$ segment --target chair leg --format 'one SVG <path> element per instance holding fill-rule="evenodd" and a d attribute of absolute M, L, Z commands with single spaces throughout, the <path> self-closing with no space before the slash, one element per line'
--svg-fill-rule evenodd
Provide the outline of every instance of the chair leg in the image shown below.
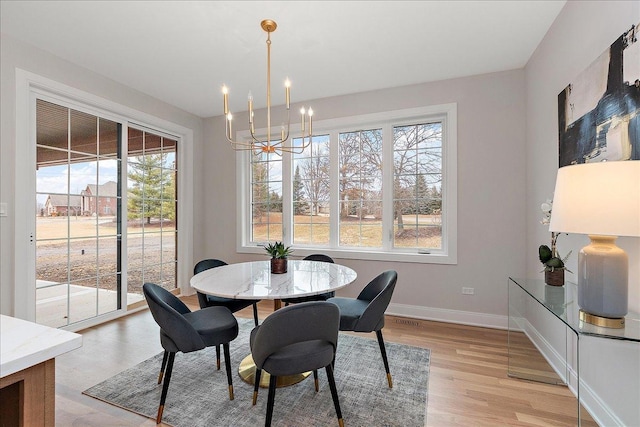
<path fill-rule="evenodd" d="M 325 368 L 327 375 L 332 396 L 338 420 L 339 426 L 344 427 L 344 422 L 343 420 L 338 397 L 337 390 L 333 373 L 333 369 L 331 365 L 327 365 Z"/>
<path fill-rule="evenodd" d="M 216 348 L 216 362 L 217 370 L 220 370 L 221 363 L 220 356 L 220 345 L 217 345 Z"/>
<path fill-rule="evenodd" d="M 267 407 L 267 411 L 265 423 L 265 427 L 270 427 L 272 419 L 274 404 L 275 395 L 276 387 L 276 381 L 277 377 L 275 375 L 271 375 L 270 377 L 268 397 Z"/>
<path fill-rule="evenodd" d="M 163 379 L 164 373 L 166 367 L 168 355 L 168 351 L 166 350 L 165 349 L 163 356 L 160 373 L 159 372 L 158 380 L 157 384 L 161 384 Z"/>
<path fill-rule="evenodd" d="M 231 365 L 231 359 L 230 354 L 229 343 L 223 344 L 226 372 L 228 380 L 229 396 L 230 400 L 234 400 L 234 393 L 232 380 Z"/>
<path fill-rule="evenodd" d="M 257 402 L 258 390 L 259 390 L 261 374 L 261 369 L 255 368 L 254 379 L 254 388 L 252 404 L 253 405 L 255 406 Z"/>
<path fill-rule="evenodd" d="M 253 310 L 254 322 L 255 326 L 258 326 L 259 322 L 258 315 L 257 307 L 257 303 L 254 303 L 253 306 Z"/>
<path fill-rule="evenodd" d="M 167 394 L 172 372 L 175 355 L 175 352 L 169 352 L 168 358 L 163 386 L 160 403 L 158 410 L 156 421 L 157 424 L 160 424 L 162 417 L 164 409 Z"/>
<path fill-rule="evenodd" d="M 315 387 L 315 391 L 318 392 L 319 390 L 318 374 L 317 370 L 313 370 L 314 382 Z"/>
<path fill-rule="evenodd" d="M 392 378 L 390 372 L 387 356 L 384 342 L 381 330 L 377 330 L 376 333 L 382 357 L 387 377 L 389 389 L 393 387 Z"/>

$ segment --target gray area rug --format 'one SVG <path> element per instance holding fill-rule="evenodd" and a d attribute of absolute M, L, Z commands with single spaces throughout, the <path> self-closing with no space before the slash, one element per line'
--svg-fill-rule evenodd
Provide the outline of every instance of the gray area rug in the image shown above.
<path fill-rule="evenodd" d="M 378 344 L 373 333 L 369 339 L 340 333 L 335 368 L 336 383 L 345 425 L 349 427 L 396 426 L 426 426 L 426 416 L 430 350 L 387 342 L 386 346 L 394 387 L 389 390 Z M 239 318 L 240 334 L 231 344 L 231 353 L 234 381 L 235 400 L 230 402 L 224 366 L 218 371 L 215 367 L 215 348 L 210 348 L 189 354 L 177 353 L 162 422 L 174 426 L 264 426 L 268 389 L 260 388 L 257 406 L 251 406 L 253 387 L 241 380 L 237 373 L 237 368 L 244 357 L 249 354 L 248 335 L 253 325 L 252 321 Z M 162 387 L 156 383 L 162 358 L 161 353 L 86 390 L 84 394 L 153 419 L 156 415 Z M 325 371 L 319 372 L 320 391 L 315 393 L 312 376 L 297 384 L 276 389 L 273 426 L 327 426 L 338 425 Z"/>

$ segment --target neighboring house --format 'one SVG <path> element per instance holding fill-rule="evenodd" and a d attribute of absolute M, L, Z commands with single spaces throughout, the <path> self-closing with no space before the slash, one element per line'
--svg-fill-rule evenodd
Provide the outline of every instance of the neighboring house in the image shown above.
<path fill-rule="evenodd" d="M 81 192 L 82 202 L 82 209 L 83 215 L 92 216 L 104 216 L 115 215 L 117 208 L 117 183 L 113 181 L 109 181 L 100 185 L 91 184 L 87 185 L 86 189 Z"/>
<path fill-rule="evenodd" d="M 77 195 L 49 195 L 45 203 L 44 210 L 44 215 L 49 216 L 53 216 L 82 215 L 82 197 Z"/>

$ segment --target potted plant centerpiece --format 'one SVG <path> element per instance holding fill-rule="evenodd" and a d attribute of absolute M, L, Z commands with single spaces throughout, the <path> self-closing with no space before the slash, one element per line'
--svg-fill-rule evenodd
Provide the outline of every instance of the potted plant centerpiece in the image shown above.
<path fill-rule="evenodd" d="M 265 250 L 271 257 L 271 273 L 276 274 L 281 274 L 287 272 L 287 257 L 294 251 L 289 247 L 285 247 L 284 243 L 276 241 L 274 244 L 269 243 L 268 245 L 264 246 Z"/>

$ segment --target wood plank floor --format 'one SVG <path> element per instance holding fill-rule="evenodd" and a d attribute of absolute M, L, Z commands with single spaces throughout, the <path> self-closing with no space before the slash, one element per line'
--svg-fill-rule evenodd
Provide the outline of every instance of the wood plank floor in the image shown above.
<path fill-rule="evenodd" d="M 510 378 L 507 375 L 507 331 L 388 316 L 383 332 L 386 341 L 407 344 L 431 349 L 427 420 L 427 426 L 576 426 L 576 400 L 568 388 Z M 79 349 L 56 358 L 56 426 L 153 426 L 156 422 L 83 395 L 82 391 L 162 351 L 159 341 L 158 328 L 147 309 L 105 324 L 81 331 L 84 345 Z M 259 315 L 262 320 L 274 309 L 272 303 L 265 301 L 259 304 Z M 183 299 L 193 309 L 197 309 L 197 299 L 193 296 Z M 237 313 L 239 317 L 252 318 L 251 308 Z M 584 426 L 597 425 L 588 419 Z M 393 376 L 393 359 L 390 364 Z M 382 380 L 380 386 L 386 386 Z"/>

